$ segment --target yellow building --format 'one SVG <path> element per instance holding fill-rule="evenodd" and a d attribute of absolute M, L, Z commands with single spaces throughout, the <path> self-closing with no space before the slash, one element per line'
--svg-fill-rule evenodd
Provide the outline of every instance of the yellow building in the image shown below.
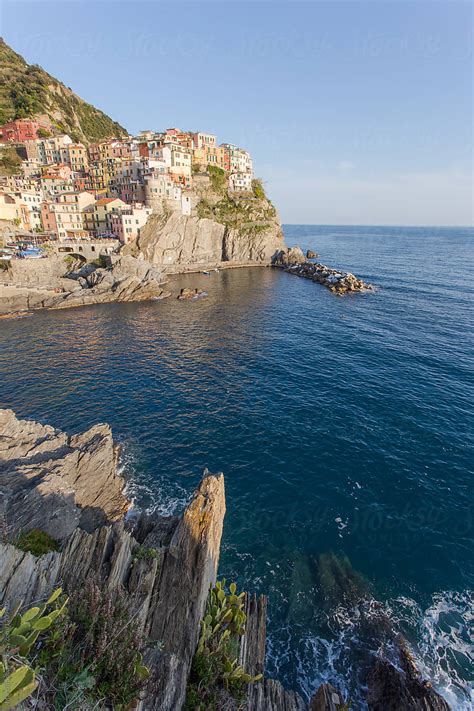
<path fill-rule="evenodd" d="M 84 215 L 86 229 L 90 231 L 94 231 L 96 235 L 103 233 L 112 233 L 112 214 L 130 207 L 125 202 L 118 198 L 101 198 L 85 210 Z"/>
<path fill-rule="evenodd" d="M 70 144 L 68 148 L 69 163 L 73 171 L 80 171 L 84 170 L 88 167 L 89 163 L 88 153 L 87 149 L 84 145 L 80 143 Z"/>

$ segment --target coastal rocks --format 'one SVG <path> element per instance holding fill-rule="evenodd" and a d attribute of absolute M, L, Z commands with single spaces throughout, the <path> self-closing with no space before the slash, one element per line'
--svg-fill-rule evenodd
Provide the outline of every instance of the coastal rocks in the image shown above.
<path fill-rule="evenodd" d="M 314 259 L 318 257 L 318 254 L 315 252 L 309 249 L 308 249 L 306 253 L 306 259 Z"/>
<path fill-rule="evenodd" d="M 224 475 L 212 476 L 206 469 L 202 482 L 178 524 L 170 542 L 168 552 L 163 562 L 159 587 L 155 592 L 155 606 L 151 611 L 146 625 L 150 639 L 159 641 L 161 645 L 160 651 L 149 650 L 148 662 L 153 664 L 153 698 L 147 708 L 163 711 L 173 711 L 182 707 L 185 699 L 188 675 L 198 640 L 200 627 L 210 587 L 215 585 L 225 511 Z"/>
<path fill-rule="evenodd" d="M 124 483 L 122 478 L 116 474 L 118 449 L 114 444 L 109 426 L 102 424 L 96 425 L 83 434 L 70 436 L 49 426 L 27 420 L 19 420 L 11 410 L 0 410 L 0 488 L 2 495 L 0 502 L 0 515 L 10 537 L 39 527 L 57 540 L 66 539 L 78 525 L 85 530 L 91 531 L 104 523 L 120 519 L 128 509 L 129 504 L 122 492 Z"/>
<path fill-rule="evenodd" d="M 63 293 L 45 303 L 47 307 L 55 309 L 100 303 L 137 301 L 163 299 L 171 294 L 160 288 L 164 281 L 162 273 L 145 261 L 129 256 L 123 256 L 110 259 L 110 268 L 100 268 L 78 275 L 71 275 L 71 279 L 76 279 L 75 283 L 80 287 L 72 291 Z"/>
<path fill-rule="evenodd" d="M 449 711 L 450 707 L 446 701 L 438 694 L 433 689 L 430 682 L 422 679 L 404 639 L 400 638 L 395 642 L 398 649 L 398 657 L 393 664 L 383 657 L 377 657 L 367 679 L 368 688 L 367 703 L 370 711 L 398 711 L 402 709 L 410 709 L 410 711 Z"/>
<path fill-rule="evenodd" d="M 345 708 L 345 702 L 341 693 L 330 684 L 326 683 L 320 686 L 316 694 L 312 697 L 309 708 L 309 711 L 339 711 Z"/>
<path fill-rule="evenodd" d="M 303 252 L 300 247 L 296 246 L 281 250 L 276 254 L 273 260 L 273 265 L 278 266 L 289 267 L 290 265 L 294 265 L 301 264 L 305 263 L 306 259 Z"/>
<path fill-rule="evenodd" d="M 201 297 L 207 296 L 207 292 L 203 290 L 196 288 L 193 289 L 189 288 L 182 288 L 177 298 L 179 300 L 195 300 Z"/>
<path fill-rule="evenodd" d="M 9 540 L 14 541 L 19 531 L 38 527 L 61 539 L 61 550 L 37 557 L 18 549 L 11 543 L 0 541 L 0 604 L 10 608 L 22 600 L 25 605 L 45 598 L 60 584 L 68 593 L 92 579 L 112 593 L 125 593 L 131 616 L 139 622 L 139 633 L 149 641 L 145 657 L 151 673 L 148 695 L 141 703 L 145 710 L 176 711 L 184 702 L 190 665 L 195 651 L 209 588 L 215 584 L 225 510 L 224 476 L 214 476 L 207 471 L 181 518 L 142 514 L 126 524 L 122 517 L 129 505 L 122 493 L 122 479 L 116 475 L 116 449 L 108 425 L 97 425 L 84 434 L 71 437 L 53 428 L 35 422 L 17 419 L 12 411 L 2 410 L 0 416 L 2 528 Z"/>
<path fill-rule="evenodd" d="M 143 259 L 137 259 L 131 256 L 118 256 L 109 258 L 109 265 L 106 269 L 90 263 L 75 272 L 68 272 L 64 258 L 53 256 L 40 260 L 15 260 L 15 270 L 17 262 L 27 265 L 26 271 L 17 270 L 6 285 L 0 286 L 0 313 L 46 308 L 57 309 L 101 303 L 151 300 L 162 299 L 171 294 L 161 288 L 165 280 L 161 271 Z M 38 274 L 33 279 L 32 261 L 34 266 L 38 265 Z M 24 285 L 22 279 L 26 281 Z"/>
<path fill-rule="evenodd" d="M 328 288 L 334 293 L 341 295 L 352 292 L 363 292 L 373 290 L 373 286 L 364 282 L 353 274 L 349 272 L 343 272 L 329 267 L 320 263 L 310 262 L 303 258 L 301 261 L 299 253 L 297 260 L 292 260 L 290 255 L 286 255 L 275 263 L 276 266 L 283 266 L 287 272 L 313 281 L 322 284 Z"/>
<path fill-rule="evenodd" d="M 247 617 L 245 633 L 241 640 L 239 662 L 250 675 L 264 674 L 265 669 L 266 624 L 267 610 L 267 600 L 266 596 L 247 595 L 246 600 L 245 612 Z M 262 681 L 249 686 L 247 698 L 247 711 L 307 711 L 307 705 L 299 694 L 293 691 L 287 691 L 279 681 L 263 677 Z"/>

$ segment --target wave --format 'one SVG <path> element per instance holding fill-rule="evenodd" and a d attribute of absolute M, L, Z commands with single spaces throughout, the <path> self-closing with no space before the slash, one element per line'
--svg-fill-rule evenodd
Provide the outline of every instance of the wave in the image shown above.
<path fill-rule="evenodd" d="M 329 682 L 338 687 L 354 709 L 367 709 L 365 678 L 375 654 L 390 658 L 391 646 L 380 632 L 381 620 L 388 618 L 394 632 L 403 634 L 408 641 L 417 666 L 423 676 L 431 681 L 435 689 L 458 711 L 471 711 L 474 706 L 474 637 L 473 633 L 474 607 L 472 591 L 459 592 L 445 591 L 433 595 L 428 607 L 423 608 L 415 600 L 405 597 L 394 598 L 383 603 L 372 600 L 365 600 L 352 607 L 338 606 L 326 614 L 324 621 L 318 620 L 318 633 L 290 624 L 273 631 L 270 635 L 267 650 L 267 673 L 299 691 L 308 700 L 322 683 Z"/>
<path fill-rule="evenodd" d="M 155 513 L 165 516 L 171 516 L 183 510 L 189 501 L 190 495 L 188 491 L 177 482 L 172 482 L 159 475 L 152 479 L 149 474 L 138 466 L 138 459 L 134 452 L 133 447 L 128 443 L 122 442 L 118 466 L 118 473 L 125 478 L 124 494 L 131 503 L 131 510 L 136 511 L 142 511 L 149 514 Z"/>

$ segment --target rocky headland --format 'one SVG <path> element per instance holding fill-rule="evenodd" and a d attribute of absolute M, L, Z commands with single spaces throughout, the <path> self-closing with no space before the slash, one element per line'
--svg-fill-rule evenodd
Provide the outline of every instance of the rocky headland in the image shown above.
<path fill-rule="evenodd" d="M 217 170 L 193 176 L 193 190 L 186 193 L 189 203 L 189 214 L 184 214 L 180 204 L 173 201 L 163 200 L 158 204 L 136 241 L 124 247 L 123 252 L 135 256 L 141 255 L 144 259 L 160 268 L 166 268 L 167 273 L 179 273 L 215 267 L 270 265 L 276 254 L 285 247 L 283 234 L 278 214 L 275 208 L 266 196 L 260 183 L 254 180 L 253 193 L 233 194 L 228 191 L 224 172 Z"/>
<path fill-rule="evenodd" d="M 223 474 L 213 475 L 207 471 L 181 516 L 146 515 L 135 512 L 125 518 L 129 505 L 123 491 L 124 481 L 117 473 L 117 451 L 109 426 L 99 424 L 82 434 L 70 436 L 49 426 L 19 418 L 9 409 L 0 411 L 0 500 L 3 537 L 0 546 L 0 604 L 10 609 L 20 602 L 27 606 L 47 598 L 60 584 L 71 597 L 93 580 L 99 591 L 107 592 L 109 609 L 118 598 L 126 601 L 127 614 L 144 645 L 144 660 L 150 673 L 140 692 L 140 699 L 130 707 L 146 710 L 179 711 L 185 704 L 188 711 L 205 707 L 193 704 L 189 683 L 200 671 L 195 655 L 210 616 L 203 621 L 209 591 L 216 582 L 221 538 L 226 505 Z M 338 711 L 352 707 L 331 684 L 323 684 L 309 702 L 265 675 L 266 598 L 245 594 L 243 636 L 236 636 L 235 664 L 255 679 L 236 700 L 224 679 L 214 708 L 232 711 Z M 382 615 L 379 626 L 392 647 L 392 659 L 372 653 L 372 666 L 367 678 L 367 706 L 372 711 L 392 710 L 445 711 L 450 707 L 418 673 L 406 643 L 391 632 L 389 622 Z M 40 530 L 55 539 L 55 547 L 36 556 L 19 544 L 21 536 Z M 111 707 L 106 697 L 99 708 Z M 38 701 L 35 708 L 49 708 Z"/>

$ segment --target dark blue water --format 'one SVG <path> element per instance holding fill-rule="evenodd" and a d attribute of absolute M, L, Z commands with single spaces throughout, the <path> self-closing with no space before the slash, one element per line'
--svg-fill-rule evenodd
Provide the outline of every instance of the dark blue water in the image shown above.
<path fill-rule="evenodd" d="M 125 447 L 124 463 L 137 505 L 169 511 L 183 506 L 205 466 L 225 472 L 228 504 L 221 562 L 221 574 L 237 578 L 241 587 L 269 594 L 268 672 L 308 695 L 326 677 L 340 684 L 359 707 L 364 682 L 359 604 L 346 598 L 327 572 L 336 564 L 382 603 L 396 626 L 406 633 L 436 684 L 457 708 L 470 708 L 473 677 L 473 418 L 472 414 L 474 355 L 471 325 L 473 288 L 474 239 L 469 229 L 325 227 L 286 226 L 287 241 L 318 250 L 324 263 L 347 269 L 378 286 L 377 292 L 338 298 L 319 285 L 276 270 L 250 269 L 181 277 L 171 286 L 205 286 L 210 297 L 192 304 L 175 301 L 103 306 L 35 314 L 31 319 L 0 322 L 1 405 L 69 431 L 80 431 L 99 421 L 108 421 Z"/>

